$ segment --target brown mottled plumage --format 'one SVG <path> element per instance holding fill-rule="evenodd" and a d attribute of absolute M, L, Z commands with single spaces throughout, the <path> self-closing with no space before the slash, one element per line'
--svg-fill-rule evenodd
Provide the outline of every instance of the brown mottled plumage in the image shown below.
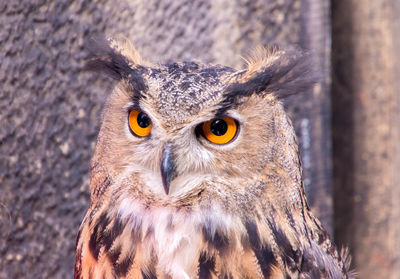
<path fill-rule="evenodd" d="M 350 278 L 347 258 L 340 255 L 317 219 L 312 215 L 307 204 L 302 183 L 302 171 L 294 131 L 279 99 L 288 95 L 303 91 L 313 83 L 306 58 L 295 51 L 285 51 L 277 49 L 262 50 L 249 62 L 248 69 L 240 71 L 227 67 L 204 65 L 192 62 L 172 63 L 158 66 L 144 65 L 134 48 L 125 40 L 117 39 L 109 46 L 108 42 L 99 43 L 92 49 L 94 56 L 89 62 L 88 67 L 106 73 L 119 81 L 105 107 L 96 149 L 92 162 L 91 183 L 91 204 L 81 226 L 77 241 L 75 278 L 305 278 Z M 219 145 L 208 141 L 199 128 L 204 122 L 225 117 L 233 118 L 239 127 L 234 138 L 228 143 Z M 128 116 L 131 110 L 138 110 L 146 114 L 151 122 L 151 133 L 144 137 L 136 136 L 129 127 Z"/>

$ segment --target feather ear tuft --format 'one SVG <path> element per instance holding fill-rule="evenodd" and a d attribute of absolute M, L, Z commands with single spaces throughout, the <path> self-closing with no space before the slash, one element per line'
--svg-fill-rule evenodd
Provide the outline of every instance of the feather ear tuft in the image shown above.
<path fill-rule="evenodd" d="M 110 46 L 110 41 L 102 37 L 90 39 L 87 45 L 87 49 L 89 50 L 89 59 L 86 63 L 84 69 L 103 73 L 112 78 L 116 80 L 120 80 L 126 78 L 128 78 L 132 71 L 128 61 L 123 55 Z"/>
<path fill-rule="evenodd" d="M 254 49 L 248 56 L 242 57 L 242 59 L 246 62 L 247 68 L 245 75 L 243 75 L 241 80 L 244 81 L 249 78 L 254 74 L 263 70 L 267 65 L 271 65 L 275 59 L 279 56 L 280 51 L 278 46 L 272 45 L 267 47 L 259 46 Z"/>
<path fill-rule="evenodd" d="M 119 34 L 114 37 L 110 38 L 110 44 L 112 48 L 118 51 L 131 63 L 135 65 L 143 65 L 148 64 L 142 58 L 137 50 L 128 38 L 121 34 Z"/>
<path fill-rule="evenodd" d="M 146 68 L 139 64 L 134 63 L 141 61 L 137 52 L 129 42 L 125 41 L 120 45 L 121 39 L 114 39 L 108 40 L 103 37 L 91 39 L 87 47 L 90 53 L 89 59 L 85 65 L 84 69 L 103 73 L 112 78 L 118 81 L 124 79 L 128 81 L 132 87 L 132 90 L 137 91 L 145 91 L 147 87 L 146 86 L 142 75 Z"/>
<path fill-rule="evenodd" d="M 295 49 L 282 50 L 277 46 L 271 46 L 267 48 L 261 47 L 256 48 L 250 56 L 245 60 L 247 64 L 247 71 L 239 78 L 238 82 L 245 85 L 249 94 L 256 93 L 260 93 L 267 94 L 272 93 L 278 98 L 283 98 L 306 90 L 317 82 L 318 78 L 313 68 L 311 56 L 299 50 Z"/>
<path fill-rule="evenodd" d="M 242 97 L 247 97 L 256 94 L 264 96 L 268 94 L 273 94 L 278 100 L 294 94 L 307 90 L 311 87 L 319 80 L 313 68 L 312 61 L 310 56 L 296 49 L 282 50 L 275 46 L 267 48 L 257 48 L 250 57 L 245 59 L 247 66 L 247 70 L 238 73 L 236 81 L 227 86 L 224 96 L 224 101 L 221 102 L 221 107 L 220 111 L 224 111 L 237 104 Z"/>

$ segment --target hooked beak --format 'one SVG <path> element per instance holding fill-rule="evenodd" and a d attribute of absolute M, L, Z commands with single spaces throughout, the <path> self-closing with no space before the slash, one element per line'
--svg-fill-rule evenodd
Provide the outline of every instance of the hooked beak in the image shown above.
<path fill-rule="evenodd" d="M 163 151 L 161 162 L 161 174 L 163 186 L 166 194 L 168 195 L 169 191 L 170 183 L 176 176 L 176 172 L 175 159 L 173 153 L 172 146 L 170 145 L 166 145 Z"/>

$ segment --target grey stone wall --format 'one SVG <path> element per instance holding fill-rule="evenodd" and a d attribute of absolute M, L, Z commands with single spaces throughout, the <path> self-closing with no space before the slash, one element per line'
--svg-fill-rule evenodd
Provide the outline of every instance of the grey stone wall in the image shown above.
<path fill-rule="evenodd" d="M 283 45 L 297 45 L 312 52 L 315 66 L 323 77 L 313 90 L 287 100 L 287 106 L 292 115 L 301 144 L 307 193 L 311 204 L 327 227 L 331 228 L 329 103 L 329 21 L 327 0 L 235 0 L 164 1 L 58 0 L 35 0 L 9 1 L 1 0 L 0 8 L 0 278 L 71 278 L 73 270 L 75 238 L 81 221 L 88 206 L 89 164 L 99 126 L 99 118 L 104 99 L 113 87 L 113 83 L 91 73 L 82 73 L 80 69 L 88 54 L 84 47 L 85 40 L 99 34 L 113 35 L 121 32 L 131 39 L 145 58 L 154 62 L 160 61 L 193 59 L 239 67 L 243 64 L 240 55 L 245 55 L 254 47 L 271 43 Z"/>

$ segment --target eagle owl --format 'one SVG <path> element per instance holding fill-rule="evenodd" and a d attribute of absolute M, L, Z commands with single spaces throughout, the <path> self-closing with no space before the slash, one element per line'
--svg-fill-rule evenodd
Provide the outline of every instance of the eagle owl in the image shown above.
<path fill-rule="evenodd" d="M 246 69 L 238 71 L 229 67 L 189 62 L 154 65 L 143 62 L 129 41 L 119 38 L 114 40 L 97 42 L 92 48 L 93 57 L 88 61 L 88 67 L 107 74 L 118 81 L 106 104 L 91 168 L 91 203 L 78 234 L 75 270 L 75 278 L 321 278 L 349 278 L 347 255 L 339 253 L 318 220 L 311 213 L 306 201 L 302 179 L 302 170 L 294 130 L 281 102 L 282 98 L 307 89 L 313 82 L 307 57 L 294 50 L 262 49 L 250 58 Z"/>

